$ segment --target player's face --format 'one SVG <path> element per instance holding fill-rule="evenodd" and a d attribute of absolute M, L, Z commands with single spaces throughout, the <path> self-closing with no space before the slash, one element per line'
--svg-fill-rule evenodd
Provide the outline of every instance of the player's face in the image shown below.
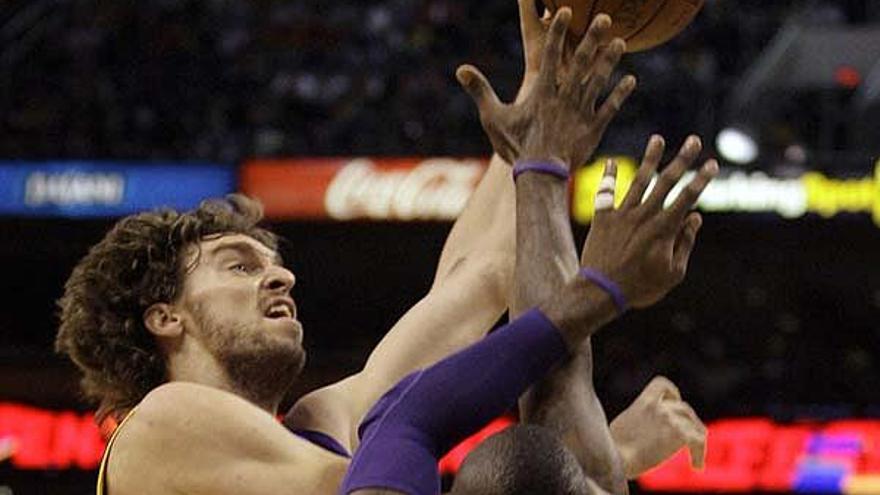
<path fill-rule="evenodd" d="M 245 381 L 249 387 L 262 386 L 253 380 L 273 371 L 294 377 L 302 367 L 305 355 L 302 346 L 302 327 L 296 317 L 296 307 L 290 293 L 295 281 L 294 275 L 280 264 L 276 253 L 251 237 L 239 234 L 230 234 L 206 239 L 188 253 L 188 261 L 180 303 L 183 310 L 186 328 L 224 365 L 233 381 Z"/>

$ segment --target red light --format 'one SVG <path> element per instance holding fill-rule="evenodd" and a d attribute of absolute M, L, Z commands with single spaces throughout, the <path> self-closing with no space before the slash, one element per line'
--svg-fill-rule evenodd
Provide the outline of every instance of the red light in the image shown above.
<path fill-rule="evenodd" d="M 61 469 L 76 468 L 88 470 L 95 469 L 98 465 L 102 456 L 105 444 L 92 415 L 69 412 L 53 412 L 31 407 L 5 403 L 0 403 L 0 439 L 9 439 L 14 447 L 11 453 L 11 463 L 14 468 L 30 470 L 43 469 Z"/>
<path fill-rule="evenodd" d="M 470 452 L 484 440 L 490 436 L 503 430 L 515 423 L 514 419 L 507 417 L 503 417 L 493 421 L 477 433 L 468 438 L 463 441 L 440 460 L 439 468 L 441 473 L 446 474 L 453 474 L 457 472 L 462 462 Z"/>
<path fill-rule="evenodd" d="M 862 80 L 860 72 L 855 68 L 851 66 L 840 66 L 835 72 L 835 81 L 841 86 L 848 89 L 855 89 L 861 84 Z"/>

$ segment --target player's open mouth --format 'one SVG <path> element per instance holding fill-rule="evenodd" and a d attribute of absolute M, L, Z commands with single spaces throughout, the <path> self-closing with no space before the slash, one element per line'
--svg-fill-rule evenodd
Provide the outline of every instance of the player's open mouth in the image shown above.
<path fill-rule="evenodd" d="M 277 319 L 286 318 L 293 319 L 294 315 L 292 307 L 288 303 L 284 302 L 280 302 L 272 305 L 266 310 L 265 315 L 268 318 L 273 319 Z"/>

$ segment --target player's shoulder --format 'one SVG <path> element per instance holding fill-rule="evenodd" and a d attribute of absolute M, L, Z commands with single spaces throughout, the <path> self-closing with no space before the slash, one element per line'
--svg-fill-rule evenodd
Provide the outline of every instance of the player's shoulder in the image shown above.
<path fill-rule="evenodd" d="M 230 435 L 245 425 L 257 424 L 269 427 L 277 425 L 273 416 L 245 399 L 230 392 L 197 383 L 175 381 L 164 384 L 149 392 L 138 405 L 130 421 L 134 429 L 159 430 L 161 437 L 165 431 L 170 435 L 178 435 L 183 429 L 191 436 L 204 432 L 212 436 L 220 427 Z M 151 436 L 157 431 L 147 431 Z"/>
<path fill-rule="evenodd" d="M 117 444 L 120 451 L 133 449 L 141 452 L 155 448 L 162 448 L 181 442 L 192 442 L 194 437 L 198 437 L 201 430 L 211 431 L 227 422 L 231 422 L 233 416 L 243 410 L 256 409 L 256 407 L 230 393 L 214 388 L 194 383 L 180 382 L 170 382 L 157 387 L 146 395 L 130 414 L 119 432 Z"/>
<path fill-rule="evenodd" d="M 145 396 L 118 427 L 108 454 L 107 484 L 113 495 L 125 495 L 131 493 L 160 493 L 168 491 L 162 480 L 174 478 L 174 471 L 185 465 L 178 457 L 180 453 L 189 451 L 189 446 L 198 443 L 199 431 L 205 423 L 194 420 L 200 412 L 204 414 L 208 402 L 204 396 L 213 395 L 202 386 L 174 382 L 160 386 Z"/>
<path fill-rule="evenodd" d="M 156 415 L 162 417 L 186 412 L 187 408 L 208 409 L 215 409 L 220 405 L 242 406 L 249 403 L 234 394 L 212 387 L 196 383 L 179 381 L 174 381 L 163 384 L 149 392 L 137 406 L 138 416 L 149 415 Z"/>
<path fill-rule="evenodd" d="M 302 461 L 314 457 L 313 448 L 287 432 L 272 415 L 240 397 L 220 389 L 192 383 L 173 382 L 155 388 L 138 404 L 120 430 L 109 456 L 108 482 L 114 491 L 112 495 L 125 495 L 129 493 L 167 493 L 177 491 L 188 493 L 226 493 L 216 487 L 232 481 L 225 478 L 244 464 L 261 469 L 265 466 L 299 466 L 293 472 L 307 480 L 311 464 Z M 250 485 L 257 486 L 272 478 L 250 472 Z M 303 482 L 295 477 L 290 482 Z M 218 466 L 228 467 L 218 471 Z"/>

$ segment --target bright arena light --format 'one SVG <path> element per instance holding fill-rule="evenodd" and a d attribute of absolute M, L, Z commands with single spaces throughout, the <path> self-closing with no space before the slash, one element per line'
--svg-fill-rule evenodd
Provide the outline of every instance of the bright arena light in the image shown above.
<path fill-rule="evenodd" d="M 716 147 L 720 155 L 727 161 L 738 164 L 747 164 L 753 162 L 758 156 L 758 145 L 753 137 L 742 129 L 735 127 L 729 127 L 722 130 L 718 135 L 716 139 Z"/>

